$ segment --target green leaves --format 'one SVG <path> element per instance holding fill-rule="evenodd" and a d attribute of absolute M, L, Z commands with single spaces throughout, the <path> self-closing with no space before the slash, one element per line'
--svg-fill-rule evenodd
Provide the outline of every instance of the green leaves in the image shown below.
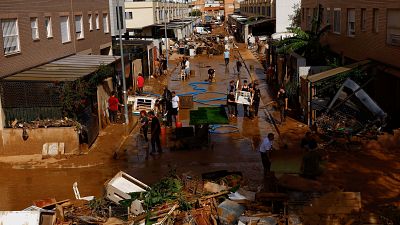
<path fill-rule="evenodd" d="M 174 200 L 178 200 L 182 201 L 180 193 L 182 189 L 182 185 L 180 180 L 173 178 L 165 178 L 151 186 L 152 187 L 143 193 L 130 193 L 131 199 L 121 201 L 120 204 L 127 207 L 136 199 L 143 200 L 143 205 L 146 210 L 150 210 L 153 207 L 160 204 L 170 201 Z"/>

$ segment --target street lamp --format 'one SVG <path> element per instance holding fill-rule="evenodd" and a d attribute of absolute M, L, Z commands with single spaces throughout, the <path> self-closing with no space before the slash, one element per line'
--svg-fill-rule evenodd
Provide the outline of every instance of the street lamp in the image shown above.
<path fill-rule="evenodd" d="M 123 19 L 122 10 L 120 10 L 119 0 L 115 0 L 117 1 L 117 8 L 116 12 L 117 16 L 117 24 L 119 24 L 120 25 L 116 27 L 118 28 L 119 42 L 120 47 L 121 63 L 122 80 L 123 86 L 123 96 L 124 110 L 125 124 L 128 125 L 129 123 L 128 113 L 127 100 L 126 82 L 125 71 L 124 56 L 123 51 L 122 40 L 122 36 L 121 31 L 123 23 Z"/>

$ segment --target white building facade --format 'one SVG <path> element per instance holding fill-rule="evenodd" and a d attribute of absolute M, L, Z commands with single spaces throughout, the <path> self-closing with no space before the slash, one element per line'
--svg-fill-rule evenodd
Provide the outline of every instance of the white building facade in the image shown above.
<path fill-rule="evenodd" d="M 291 23 L 291 18 L 295 13 L 295 8 L 300 6 L 301 2 L 301 0 L 276 0 L 276 4 L 275 2 L 276 8 L 276 33 L 280 33 L 287 32 L 287 28 L 290 27 Z"/>

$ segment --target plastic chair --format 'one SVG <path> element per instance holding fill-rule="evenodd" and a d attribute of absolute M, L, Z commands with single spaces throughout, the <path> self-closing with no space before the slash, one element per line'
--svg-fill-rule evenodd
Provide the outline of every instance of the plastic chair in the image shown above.
<path fill-rule="evenodd" d="M 90 196 L 82 197 L 81 198 L 80 193 L 79 191 L 77 182 L 74 182 L 73 187 L 73 189 L 76 199 L 81 200 L 91 201 L 92 200 L 96 197 L 93 196 Z"/>

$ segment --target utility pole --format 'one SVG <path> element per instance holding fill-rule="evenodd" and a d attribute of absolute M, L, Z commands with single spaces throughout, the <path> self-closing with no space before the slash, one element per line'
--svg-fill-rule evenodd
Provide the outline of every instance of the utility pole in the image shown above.
<path fill-rule="evenodd" d="M 164 32 L 165 30 L 165 38 L 166 54 L 166 59 L 167 69 L 168 67 L 168 63 L 169 59 L 168 61 L 169 55 L 169 44 L 167 34 L 167 11 L 165 11 L 165 17 L 164 21 L 165 27 Z M 168 11 L 168 8 L 167 9 Z"/>
<path fill-rule="evenodd" d="M 117 18 L 119 41 L 120 48 L 121 62 L 122 81 L 123 85 L 123 96 L 124 110 L 125 124 L 128 125 L 129 123 L 128 113 L 127 100 L 126 82 L 125 71 L 124 57 L 122 41 L 122 36 L 121 32 L 123 21 L 121 17 L 124 15 L 120 15 L 120 9 L 119 0 L 115 0 L 117 1 L 117 11 L 116 9 Z"/>

